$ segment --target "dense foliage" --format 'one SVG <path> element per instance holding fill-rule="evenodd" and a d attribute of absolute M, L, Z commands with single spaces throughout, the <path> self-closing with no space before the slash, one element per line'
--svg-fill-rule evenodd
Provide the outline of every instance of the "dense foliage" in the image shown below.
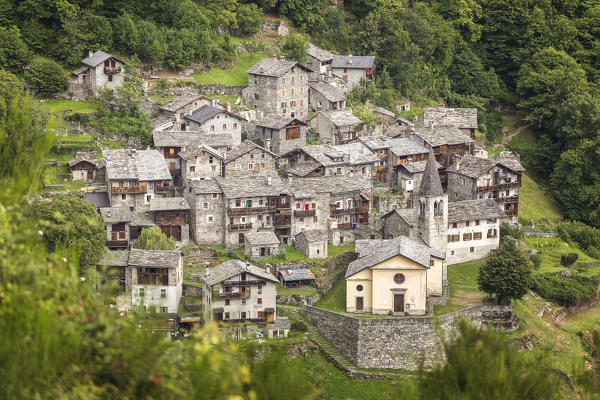
<path fill-rule="evenodd" d="M 545 274 L 539 274 L 534 277 L 532 290 L 547 300 L 557 303 L 564 306 L 573 306 L 596 297 L 596 288 L 598 284 L 598 279 L 579 275 L 561 276 L 555 273 L 547 273 Z"/>
<path fill-rule="evenodd" d="M 61 66 L 57 63 L 51 60 L 39 59 L 34 61 L 24 73 L 25 80 L 30 89 L 35 93 L 42 96 L 46 96 L 51 94 L 64 92 L 68 87 L 68 80 L 66 75 Z"/>
<path fill-rule="evenodd" d="M 137 248 L 149 250 L 173 250 L 175 247 L 175 239 L 172 237 L 167 237 L 167 235 L 161 231 L 159 227 L 155 226 L 143 229 L 137 239 L 136 244 Z"/>
<path fill-rule="evenodd" d="M 514 240 L 506 240 L 500 245 L 498 249 L 489 255 L 480 270 L 477 278 L 479 289 L 491 295 L 495 295 L 499 304 L 505 304 L 509 303 L 511 299 L 519 299 L 525 295 L 531 287 L 532 275 L 532 267 L 529 260 L 522 250 L 518 248 Z"/>
<path fill-rule="evenodd" d="M 79 261 L 81 265 L 87 266 L 95 264 L 100 258 L 104 251 L 105 234 L 103 221 L 97 213 L 94 205 L 86 200 L 74 194 L 57 194 L 49 200 L 36 200 L 32 206 L 32 217 L 40 221 L 40 230 L 44 242 L 51 253 L 63 249 L 77 250 L 79 254 Z"/>
<path fill-rule="evenodd" d="M 600 258 L 600 229 L 592 227 L 580 222 L 574 221 L 570 222 L 563 222 L 557 226 L 557 232 L 564 241 L 577 243 L 589 256 L 596 258 Z"/>

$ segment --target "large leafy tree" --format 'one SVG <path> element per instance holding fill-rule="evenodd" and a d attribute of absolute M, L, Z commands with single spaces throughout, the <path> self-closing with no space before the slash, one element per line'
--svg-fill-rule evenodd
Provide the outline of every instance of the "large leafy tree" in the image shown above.
<path fill-rule="evenodd" d="M 292 33 L 282 39 L 282 52 L 287 60 L 296 61 L 300 63 L 304 63 L 306 61 L 308 45 L 308 38 L 300 34 Z"/>
<path fill-rule="evenodd" d="M 503 304 L 509 303 L 511 299 L 519 299 L 527 293 L 532 283 L 532 268 L 528 259 L 523 252 L 517 246 L 513 240 L 507 240 L 494 252 L 489 255 L 484 264 L 480 269 L 477 279 L 480 290 L 491 295 L 495 295 L 498 303 Z"/>
<path fill-rule="evenodd" d="M 19 29 L 15 26 L 9 27 L 8 28 L 0 26 L 0 69 L 4 69 L 14 73 L 20 73 L 23 71 L 23 67 L 29 63 L 32 59 L 32 53 L 31 53 L 22 39 Z"/>
<path fill-rule="evenodd" d="M 29 69 L 25 70 L 25 79 L 28 85 L 32 90 L 41 95 L 44 96 L 65 91 L 68 87 L 68 80 L 66 75 L 61 66 L 52 60 L 42 59 L 38 59 L 31 64 Z"/>
<path fill-rule="evenodd" d="M 92 265 L 96 263 L 104 252 L 105 233 L 102 219 L 97 213 L 94 205 L 86 200 L 74 194 L 57 194 L 50 200 L 36 200 L 32 206 L 32 216 L 39 220 L 40 230 L 43 234 L 43 238 L 49 251 L 59 251 L 65 249 L 74 249 L 78 254 L 81 265 Z"/>
<path fill-rule="evenodd" d="M 175 247 L 175 239 L 172 237 L 167 237 L 167 234 L 163 233 L 159 227 L 153 226 L 155 227 L 144 228 L 141 232 L 137 239 L 136 244 L 137 248 L 148 250 L 173 250 Z"/>

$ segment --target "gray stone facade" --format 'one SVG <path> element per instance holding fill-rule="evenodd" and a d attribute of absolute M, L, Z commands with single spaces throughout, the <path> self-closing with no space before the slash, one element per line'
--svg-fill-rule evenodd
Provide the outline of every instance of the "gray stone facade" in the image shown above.
<path fill-rule="evenodd" d="M 352 317 L 310 306 L 303 306 L 302 313 L 312 323 L 345 355 L 358 367 L 365 368 L 418 370 L 422 359 L 425 367 L 431 367 L 443 360 L 443 352 L 437 327 L 439 323 L 447 334 L 452 334 L 458 320 L 461 316 L 478 326 L 488 326 L 512 328 L 514 321 L 511 306 L 481 305 L 436 317 L 377 318 L 369 319 Z"/>

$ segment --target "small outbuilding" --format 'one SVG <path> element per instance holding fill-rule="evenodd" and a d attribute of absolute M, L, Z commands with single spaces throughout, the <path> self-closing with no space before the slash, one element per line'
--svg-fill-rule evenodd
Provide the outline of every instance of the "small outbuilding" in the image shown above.
<path fill-rule="evenodd" d="M 314 273 L 311 269 L 305 268 L 299 268 L 297 269 L 286 269 L 278 271 L 278 276 L 280 283 L 281 287 L 296 287 L 306 285 L 314 285 L 315 279 Z"/>
<path fill-rule="evenodd" d="M 257 232 L 251 232 L 244 235 L 245 247 L 245 254 L 249 256 L 253 259 L 275 255 L 279 253 L 280 244 L 279 240 L 273 231 L 261 231 Z"/>
<path fill-rule="evenodd" d="M 328 235 L 326 231 L 322 230 L 307 230 L 296 235 L 295 243 L 295 247 L 311 259 L 324 259 L 328 257 Z"/>
<path fill-rule="evenodd" d="M 77 153 L 74 159 L 68 162 L 68 166 L 71 172 L 73 182 L 74 181 L 87 182 L 91 182 L 98 179 L 98 170 L 96 162 L 87 157 L 87 154 L 81 153 Z"/>
<path fill-rule="evenodd" d="M 288 317 L 282 317 L 280 316 L 272 323 L 267 324 L 266 333 L 267 337 L 271 339 L 284 338 L 288 337 L 291 325 Z"/>

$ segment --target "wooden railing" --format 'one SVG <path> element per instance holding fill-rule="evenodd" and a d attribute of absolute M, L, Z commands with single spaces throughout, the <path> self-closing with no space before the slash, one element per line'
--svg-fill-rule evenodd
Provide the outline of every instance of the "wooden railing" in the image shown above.
<path fill-rule="evenodd" d="M 212 291 L 212 297 L 213 299 L 218 298 L 235 298 L 248 299 L 250 296 L 250 292 L 251 294 L 250 288 L 246 288 L 246 289 L 243 293 L 240 289 L 240 291 L 233 292 L 219 292 L 219 288 L 218 287 L 214 287 Z"/>
<path fill-rule="evenodd" d="M 275 212 L 275 207 L 271 206 L 266 206 L 268 207 L 245 207 L 233 208 L 229 208 L 228 211 L 230 215 L 245 215 L 255 213 Z"/>
<path fill-rule="evenodd" d="M 146 188 L 137 186 L 135 187 L 114 187 L 114 185 L 111 189 L 112 193 L 145 193 Z"/>
<path fill-rule="evenodd" d="M 339 229 L 350 229 L 351 227 L 351 223 L 338 223 L 337 225 Z"/>
<path fill-rule="evenodd" d="M 240 286 L 261 285 L 265 285 L 267 281 L 263 280 L 244 280 L 236 281 L 228 280 L 222 282 L 222 286 Z"/>
<path fill-rule="evenodd" d="M 499 197 L 498 200 L 505 203 L 518 203 L 519 199 L 519 198 L 518 194 L 517 196 L 503 197 Z"/>
<path fill-rule="evenodd" d="M 316 214 L 316 210 L 314 209 L 310 209 L 312 210 L 294 210 L 294 216 L 297 217 L 309 217 L 317 215 Z"/>
<path fill-rule="evenodd" d="M 107 74 L 116 74 L 122 72 L 122 68 L 120 67 L 104 67 L 104 73 Z"/>
<path fill-rule="evenodd" d="M 233 224 L 229 225 L 229 230 L 232 231 L 240 231 L 247 230 L 252 228 L 252 223 L 246 223 L 244 224 Z"/>

